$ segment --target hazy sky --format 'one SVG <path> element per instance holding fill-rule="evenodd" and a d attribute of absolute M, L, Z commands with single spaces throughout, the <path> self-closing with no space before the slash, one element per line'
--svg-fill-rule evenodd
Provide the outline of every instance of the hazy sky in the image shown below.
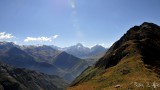
<path fill-rule="evenodd" d="M 117 41 L 128 29 L 135 25 L 139 25 L 145 21 L 150 22 L 156 23 L 156 24 L 160 25 L 160 0 L 0 0 L 0 41 L 4 40 L 16 42 L 19 44 L 51 44 L 63 47 L 72 45 L 80 42 L 81 43 L 87 46 L 91 46 L 95 44 L 101 44 L 106 47 L 110 46 L 113 42 Z"/>

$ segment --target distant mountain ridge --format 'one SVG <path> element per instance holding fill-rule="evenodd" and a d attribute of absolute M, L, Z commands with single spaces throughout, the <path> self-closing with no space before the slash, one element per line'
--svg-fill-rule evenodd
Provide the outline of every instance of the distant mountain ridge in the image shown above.
<path fill-rule="evenodd" d="M 0 44 L 1 51 L 0 54 L 0 61 L 2 61 L 6 63 L 14 66 L 18 68 L 25 68 L 38 71 L 49 74 L 55 74 L 59 72 L 58 68 L 53 65 L 49 64 L 45 62 L 37 62 L 34 57 L 33 57 L 24 51 L 20 49 L 18 45 L 12 44 L 14 43 L 8 42 L 9 43 L 5 42 L 6 43 L 0 42 L 4 44 Z"/>
<path fill-rule="evenodd" d="M 95 63 L 99 58 L 103 56 L 108 49 L 109 48 L 104 48 L 104 47 L 100 45 L 96 45 L 90 48 L 88 47 L 86 47 L 80 43 L 77 44 L 69 47 L 62 48 L 52 45 L 51 47 L 58 50 L 67 52 L 68 53 L 79 58 L 83 59 L 87 62 L 89 66 L 92 66 L 94 63 L 95 65 Z"/>
<path fill-rule="evenodd" d="M 75 45 L 63 48 L 58 47 L 53 45 L 51 45 L 52 48 L 67 52 L 68 53 L 80 58 L 84 59 L 89 57 L 103 53 L 104 53 L 109 49 L 107 48 L 106 48 L 100 45 L 96 45 L 90 48 L 89 47 L 85 47 L 83 44 L 79 43 L 78 43 Z"/>
<path fill-rule="evenodd" d="M 21 47 L 22 49 L 30 55 L 34 57 L 34 58 L 40 62 L 54 63 L 53 62 L 55 57 L 63 51 L 61 51 L 57 50 L 52 48 L 52 47 L 46 45 L 38 46 L 31 45 L 29 46 L 25 46 Z"/>
<path fill-rule="evenodd" d="M 34 45 L 28 46 L 21 46 L 8 42 L 1 42 L 0 45 L 0 51 L 1 49 L 0 56 L 0 61 L 2 61 L 6 63 L 14 66 L 20 68 L 25 68 L 38 71 L 41 72 L 51 75 L 57 75 L 63 78 L 68 82 L 70 83 L 72 81 L 88 66 L 87 62 L 81 59 L 77 58 L 74 56 L 64 52 L 54 49 L 49 46 L 44 45 L 40 46 L 32 46 Z M 64 68 L 62 67 L 66 65 L 66 67 Z M 57 63 L 61 63 L 62 64 L 57 64 Z M 75 63 L 70 63 L 73 62 Z"/>
<path fill-rule="evenodd" d="M 93 46 L 90 50 L 90 56 L 95 56 L 93 55 L 101 54 L 107 51 L 107 48 L 102 47 L 104 46 L 98 45 Z"/>

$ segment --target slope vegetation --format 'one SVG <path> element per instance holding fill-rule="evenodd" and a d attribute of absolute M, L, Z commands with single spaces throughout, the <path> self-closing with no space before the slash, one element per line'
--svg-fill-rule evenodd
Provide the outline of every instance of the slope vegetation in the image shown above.
<path fill-rule="evenodd" d="M 160 28 L 159 26 L 152 23 L 148 23 L 146 22 L 142 24 L 143 25 L 133 27 L 129 30 L 127 32 L 122 38 L 113 44 L 113 45 L 105 55 L 105 56 L 100 59 L 94 66 L 87 69 L 73 82 L 70 88 L 67 89 L 72 90 L 122 90 L 151 90 L 156 89 L 156 90 L 160 89 L 160 73 L 159 75 L 160 69 Z"/>

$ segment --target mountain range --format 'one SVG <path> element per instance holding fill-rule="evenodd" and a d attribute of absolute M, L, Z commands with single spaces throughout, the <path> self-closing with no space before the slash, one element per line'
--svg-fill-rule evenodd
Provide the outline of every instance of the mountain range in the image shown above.
<path fill-rule="evenodd" d="M 1 42 L 0 45 L 0 61 L 2 61 L 10 65 L 12 65 L 18 68 L 25 68 L 38 71 L 46 74 L 53 75 L 57 75 L 65 79 L 65 81 L 69 83 L 75 79 L 84 69 L 88 67 L 88 65 L 86 61 L 69 54 L 68 53 L 57 50 L 54 49 L 49 46 L 44 45 L 42 46 L 20 46 L 15 44 L 11 42 Z"/>
<path fill-rule="evenodd" d="M 57 75 L 65 79 L 65 81 L 69 83 L 73 81 L 80 73 L 88 67 L 88 65 L 92 65 L 105 53 L 106 49 L 103 47 L 99 45 L 97 45 L 91 48 L 92 49 L 85 47 L 81 44 L 80 43 L 74 46 L 73 46 L 59 50 L 61 48 L 55 48 L 56 46 L 38 45 L 39 46 L 34 45 L 30 45 L 26 46 L 24 45 L 20 46 L 15 44 L 11 42 L 0 42 L 0 61 L 2 61 L 10 65 L 12 65 L 18 68 L 25 68 L 38 71 L 44 73 L 51 75 Z M 89 52 L 84 55 L 87 56 L 88 54 L 88 58 L 84 59 L 80 59 L 80 58 L 73 56 L 76 54 L 72 53 L 69 53 L 68 55 L 67 50 L 68 52 L 71 50 L 75 51 L 75 53 L 78 52 L 77 55 L 79 55 L 84 52 Z M 84 48 L 83 50 L 81 49 Z"/>
<path fill-rule="evenodd" d="M 77 57 L 80 58 L 84 59 L 89 57 L 103 53 L 105 53 L 107 50 L 108 49 L 100 45 L 96 45 L 90 48 L 89 47 L 85 47 L 83 44 L 79 43 L 78 43 L 75 45 L 63 48 L 59 48 L 55 46 L 50 46 L 53 47 L 55 49 L 60 49 L 58 50 L 64 51 Z"/>
<path fill-rule="evenodd" d="M 53 75 L 49 75 L 37 72 L 30 70 L 25 69 L 15 68 L 9 65 L 5 64 L 1 62 L 0 63 L 0 90 L 64 90 L 67 85 L 68 85 L 64 80 L 57 76 Z"/>
<path fill-rule="evenodd" d="M 69 89 L 67 90 L 83 90 L 87 89 L 92 90 L 155 90 L 159 90 L 160 80 L 160 50 L 160 26 L 157 25 L 152 23 L 145 22 L 139 26 L 135 26 L 129 29 L 126 34 L 125 34 L 116 42 L 111 46 L 106 54 L 101 58 L 98 61 L 94 66 L 90 67 L 89 67 L 79 76 L 73 81 Z"/>
<path fill-rule="evenodd" d="M 100 45 L 96 45 L 90 48 L 83 45 L 84 44 L 78 43 L 75 45 L 63 48 L 57 47 L 58 46 L 51 45 L 51 47 L 58 50 L 67 52 L 67 53 L 77 57 L 85 60 L 86 62 L 87 60 L 88 65 L 91 66 L 101 57 L 105 54 L 108 49 L 109 48 L 106 48 Z"/>

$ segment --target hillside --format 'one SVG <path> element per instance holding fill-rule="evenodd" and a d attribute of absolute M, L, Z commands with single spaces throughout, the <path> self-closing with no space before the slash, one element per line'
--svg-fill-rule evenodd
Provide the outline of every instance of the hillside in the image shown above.
<path fill-rule="evenodd" d="M 76 80 L 72 83 L 70 88 L 67 89 L 71 90 L 82 90 L 86 89 L 93 90 L 118 90 L 116 89 L 125 90 L 151 90 L 156 89 L 156 90 L 160 89 L 160 52 L 160 28 L 157 24 L 149 23 L 146 22 L 139 26 L 135 26 L 128 30 L 126 34 L 125 34 L 116 42 L 113 45 L 108 51 L 95 65 L 95 66 L 87 68 Z"/>
<path fill-rule="evenodd" d="M 62 79 L 57 76 L 52 75 L 48 75 L 33 71 L 25 69 L 15 68 L 5 64 L 1 62 L 0 63 L 0 90 L 62 90 L 67 86 L 67 82 L 66 84 Z"/>
<path fill-rule="evenodd" d="M 60 53 L 57 57 L 56 56 L 54 63 L 53 61 L 53 65 L 54 65 L 64 71 L 64 72 L 60 74 L 62 75 L 58 75 L 64 78 L 68 83 L 71 83 L 76 77 L 80 75 L 82 71 L 86 69 L 88 66 L 87 62 L 83 60 L 73 56 L 74 55 L 71 55 L 65 52 Z"/>

